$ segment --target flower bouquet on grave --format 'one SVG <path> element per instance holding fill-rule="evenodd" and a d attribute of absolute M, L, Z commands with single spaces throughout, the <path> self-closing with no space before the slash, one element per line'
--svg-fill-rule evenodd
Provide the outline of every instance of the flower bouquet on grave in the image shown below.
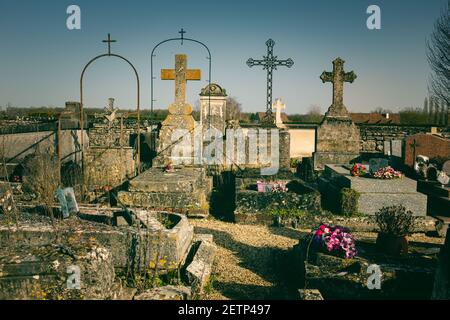
<path fill-rule="evenodd" d="M 403 174 L 399 171 L 394 170 L 392 167 L 388 166 L 388 167 L 378 169 L 373 175 L 374 178 L 379 179 L 396 179 L 403 178 Z"/>
<path fill-rule="evenodd" d="M 366 166 L 362 164 L 358 163 L 354 165 L 350 171 L 351 171 L 351 175 L 357 177 L 364 176 L 366 175 L 368 171 Z"/>
<path fill-rule="evenodd" d="M 318 228 L 314 230 L 312 236 L 311 245 L 315 250 L 320 251 L 327 252 L 334 255 L 347 259 L 351 259 L 357 255 L 356 244 L 354 238 L 349 229 L 339 226 L 332 226 L 325 224 L 321 224 Z"/>
<path fill-rule="evenodd" d="M 271 192 L 276 193 L 284 193 L 288 191 L 288 188 L 286 187 L 286 183 L 281 181 L 278 181 L 271 184 Z"/>
<path fill-rule="evenodd" d="M 258 180 L 257 183 L 257 191 L 262 193 L 265 192 L 265 185 L 264 181 L 262 181 Z"/>

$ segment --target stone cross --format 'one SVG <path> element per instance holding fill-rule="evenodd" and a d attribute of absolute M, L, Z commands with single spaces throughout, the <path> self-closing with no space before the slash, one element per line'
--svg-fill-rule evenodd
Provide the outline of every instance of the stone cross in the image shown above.
<path fill-rule="evenodd" d="M 184 54 L 177 54 L 175 57 L 175 69 L 161 69 L 161 80 L 175 80 L 175 104 L 186 104 L 186 85 L 188 80 L 194 80 L 196 81 L 201 80 L 201 69 L 187 69 L 187 56 Z"/>
<path fill-rule="evenodd" d="M 116 108 L 114 108 L 114 103 L 115 99 L 113 98 L 109 98 L 108 101 L 108 106 L 104 108 L 105 112 L 104 118 L 107 120 L 108 125 L 109 129 L 110 129 L 113 123 L 116 119 L 116 112 L 119 110 Z"/>
<path fill-rule="evenodd" d="M 282 124 L 283 122 L 281 118 L 281 116 L 282 110 L 286 109 L 286 105 L 284 104 L 280 98 L 279 98 L 277 99 L 276 99 L 272 106 L 276 111 L 276 120 L 275 122 L 278 126 L 278 124 Z"/>
<path fill-rule="evenodd" d="M 333 72 L 328 72 L 324 71 L 320 77 L 323 83 L 328 82 L 333 82 L 333 101 L 332 108 L 337 109 L 341 109 L 345 110 L 343 103 L 343 90 L 344 82 L 352 83 L 357 77 L 353 71 L 349 72 L 344 72 L 344 65 L 345 61 L 340 58 L 338 58 L 333 61 Z M 342 116 L 343 114 L 339 114 Z"/>

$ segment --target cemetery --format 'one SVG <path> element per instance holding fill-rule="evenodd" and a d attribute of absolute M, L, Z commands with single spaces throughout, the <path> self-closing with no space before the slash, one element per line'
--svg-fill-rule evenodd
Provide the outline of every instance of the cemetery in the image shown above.
<path fill-rule="evenodd" d="M 278 67 L 288 70 L 295 64 L 291 58 L 279 59 L 274 53 L 275 41 L 270 39 L 265 43 L 267 51 L 261 60 L 249 58 L 247 67 L 262 67 L 267 74 L 266 110 L 257 123 L 243 123 L 227 117 L 227 96 L 234 94 L 219 82 L 211 82 L 211 70 L 194 69 L 198 57 L 188 55 L 180 45 L 170 57 L 174 67 L 154 72 L 152 63 L 151 81 L 166 81 L 160 84 L 175 87 L 164 121 L 141 119 L 141 71 L 126 57 L 116 54 L 115 41 L 108 33 L 107 53 L 96 56 L 81 69 L 80 100 L 66 102 L 66 107 L 56 120 L 33 131 L 27 123 L 5 125 L 0 135 L 0 300 L 184 300 L 251 299 L 329 300 L 450 299 L 450 133 L 448 125 L 434 126 L 369 123 L 356 123 L 344 101 L 344 89 L 350 91 L 360 75 L 358 70 L 348 71 L 341 57 L 332 60 L 332 71 L 317 72 L 316 83 L 331 91 L 332 101 L 319 124 L 283 122 L 283 113 L 291 107 L 280 98 L 273 99 L 273 76 Z M 116 98 L 106 98 L 104 110 L 88 118 L 84 78 L 91 66 L 103 58 L 116 59 L 131 69 L 137 85 L 135 110 L 122 110 L 114 105 Z M 198 118 L 188 97 L 190 81 L 202 81 L 209 72 L 207 83 L 198 94 Z M 206 46 L 201 42 L 184 37 L 185 31 L 181 28 L 180 37 L 167 39 L 179 45 L 189 41 Z"/>

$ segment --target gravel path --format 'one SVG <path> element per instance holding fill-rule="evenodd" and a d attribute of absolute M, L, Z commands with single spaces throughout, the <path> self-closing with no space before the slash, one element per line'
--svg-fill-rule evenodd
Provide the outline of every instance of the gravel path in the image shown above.
<path fill-rule="evenodd" d="M 213 234 L 215 242 L 218 248 L 212 279 L 212 286 L 203 298 L 207 300 L 226 299 L 250 299 L 254 300 L 265 299 L 297 299 L 297 287 L 292 279 L 297 278 L 293 276 L 294 270 L 290 261 L 289 251 L 308 230 L 297 230 L 290 228 L 275 228 L 263 226 L 243 225 L 224 222 L 211 219 L 209 220 L 190 220 L 198 234 Z M 442 244 L 444 239 L 438 238 L 431 238 L 424 235 L 417 234 L 409 237 L 409 241 Z M 356 239 L 370 239 L 375 242 L 376 233 L 359 233 L 354 233 Z"/>
<path fill-rule="evenodd" d="M 280 275 L 289 273 L 283 268 L 289 268 L 288 257 L 288 250 L 298 243 L 303 232 L 287 228 L 273 228 L 262 226 L 239 225 L 215 220 L 191 220 L 197 234 L 208 233 L 213 234 L 214 240 L 218 247 L 211 290 L 206 294 L 205 299 L 250 299 L 254 300 L 265 299 L 295 299 L 295 288 L 289 288 L 289 280 Z"/>

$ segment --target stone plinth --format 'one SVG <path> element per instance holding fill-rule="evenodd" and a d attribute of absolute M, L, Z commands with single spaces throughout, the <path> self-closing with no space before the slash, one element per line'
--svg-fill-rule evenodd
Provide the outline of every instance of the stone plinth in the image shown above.
<path fill-rule="evenodd" d="M 119 192 L 119 200 L 124 204 L 130 206 L 162 209 L 167 210 L 172 210 L 186 213 L 191 216 L 198 215 L 202 216 L 208 214 L 209 210 L 208 200 L 212 187 L 212 178 L 206 176 L 206 169 L 200 168 L 187 167 L 178 169 L 171 173 L 165 173 L 161 168 L 152 168 L 135 178 L 130 183 L 128 191 Z"/>
<path fill-rule="evenodd" d="M 317 132 L 316 151 L 314 154 L 314 165 L 316 169 L 323 169 L 325 164 L 346 164 L 359 156 L 360 146 L 360 134 L 359 130 L 350 118 L 336 119 L 338 118 L 325 118 L 322 124 L 318 127 Z"/>
<path fill-rule="evenodd" d="M 351 176 L 349 170 L 339 165 L 326 165 L 325 170 L 319 181 L 321 193 L 326 197 L 330 192 L 334 193 L 338 192 L 343 188 L 350 188 L 358 192 L 360 196 L 358 204 L 359 212 L 366 214 L 373 215 L 383 207 L 387 206 L 400 205 L 404 206 L 418 216 L 425 216 L 427 213 L 427 200 L 426 196 L 416 191 L 417 189 L 417 182 L 406 177 L 402 179 L 385 180 Z"/>

